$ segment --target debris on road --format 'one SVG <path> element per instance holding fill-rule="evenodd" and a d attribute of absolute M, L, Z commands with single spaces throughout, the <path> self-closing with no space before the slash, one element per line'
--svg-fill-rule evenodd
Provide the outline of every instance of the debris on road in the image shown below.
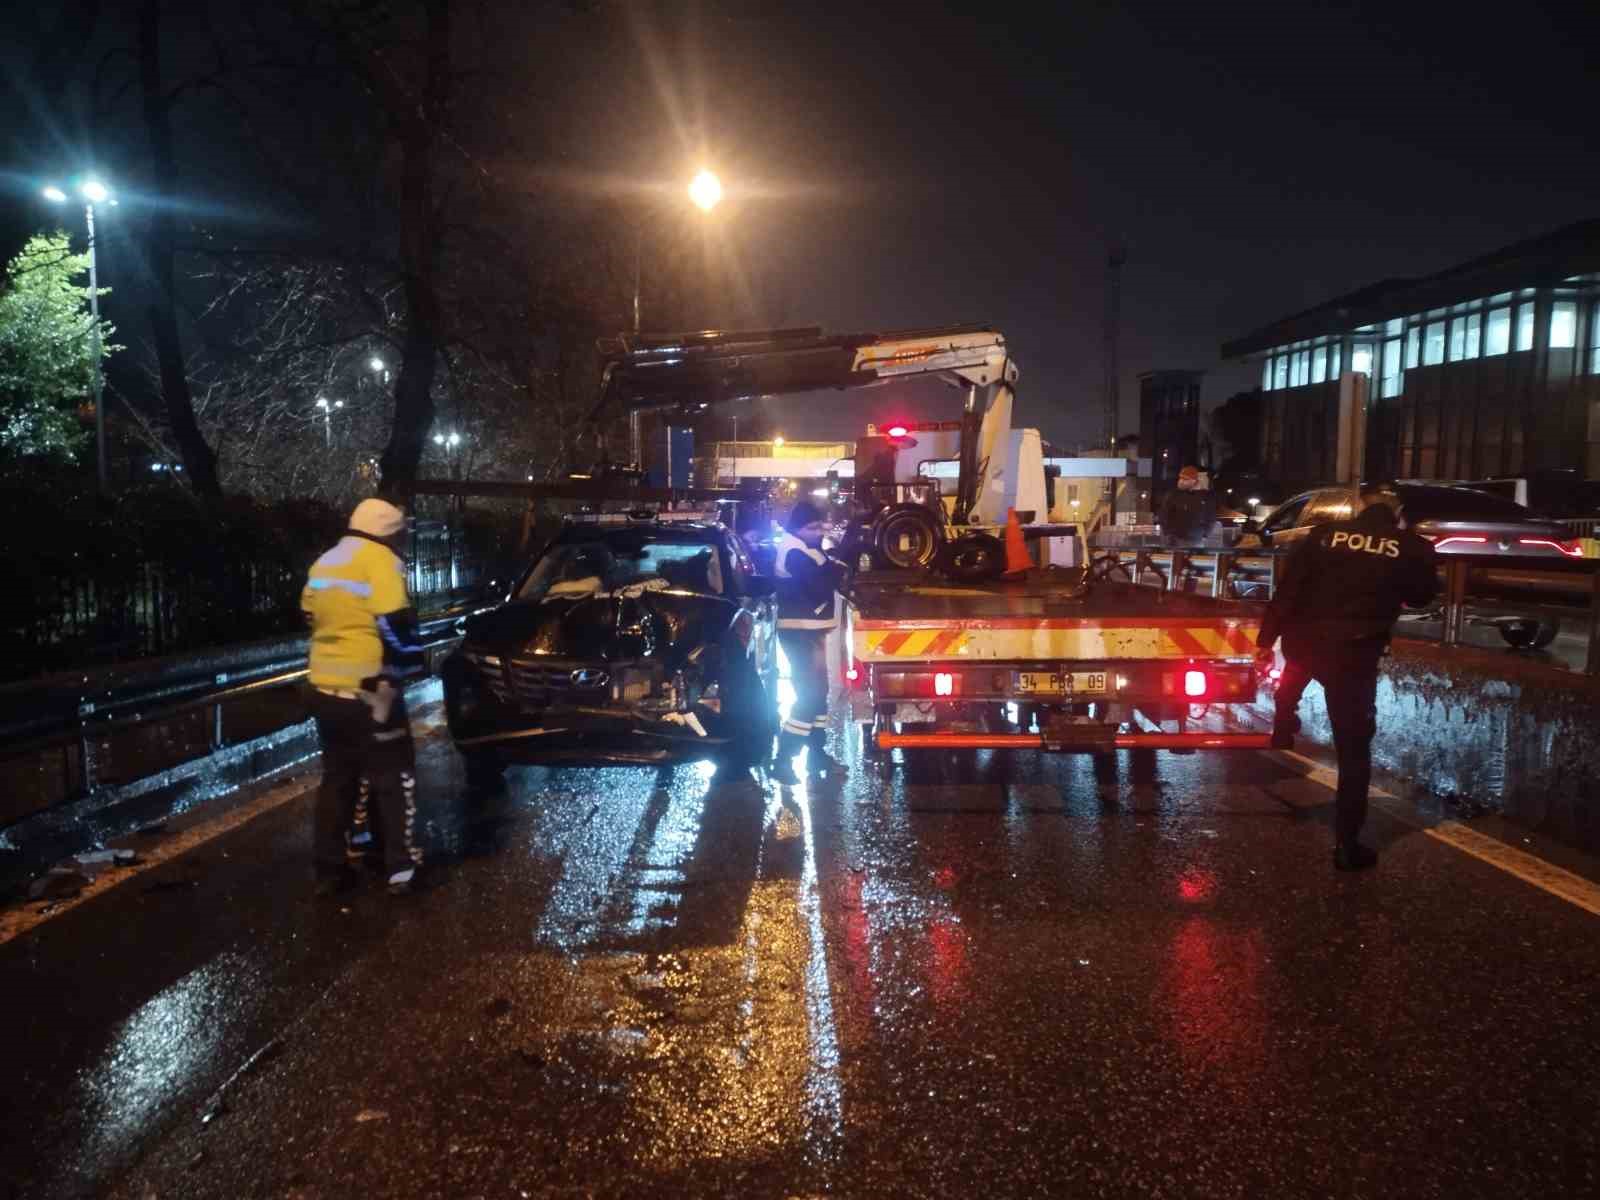
<path fill-rule="evenodd" d="M 92 877 L 76 867 L 58 866 L 52 868 L 29 885 L 28 896 L 29 901 L 51 901 L 74 898 L 93 882 Z"/>
<path fill-rule="evenodd" d="M 357 1124 L 386 1120 L 389 1115 L 386 1110 L 364 1109 L 356 1115 L 355 1120 Z"/>
<path fill-rule="evenodd" d="M 104 849 L 81 853 L 74 856 L 73 861 L 83 868 L 96 868 L 108 866 L 127 866 L 138 862 L 138 853 L 130 849 Z"/>

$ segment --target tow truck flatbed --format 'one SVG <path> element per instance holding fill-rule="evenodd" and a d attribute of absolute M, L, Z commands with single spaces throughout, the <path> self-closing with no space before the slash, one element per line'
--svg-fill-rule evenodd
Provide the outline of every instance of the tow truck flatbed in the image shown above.
<path fill-rule="evenodd" d="M 1244 601 L 1222 601 L 1104 581 L 1084 587 L 1080 571 L 1034 570 L 1019 578 L 955 585 L 912 572 L 862 572 L 853 577 L 846 609 L 854 715 L 870 750 L 1013 748 L 1102 751 L 1117 749 L 1260 749 L 1268 745 L 1269 735 L 1186 729 L 1194 707 L 1248 703 L 1257 695 L 1254 653 L 1262 606 Z"/>

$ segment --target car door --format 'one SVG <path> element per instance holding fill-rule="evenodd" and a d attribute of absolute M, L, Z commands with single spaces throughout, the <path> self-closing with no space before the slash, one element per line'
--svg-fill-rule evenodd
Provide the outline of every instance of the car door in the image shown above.
<path fill-rule="evenodd" d="M 1295 530 L 1300 540 L 1313 529 L 1320 525 L 1351 519 L 1359 509 L 1359 495 L 1354 489 L 1344 488 L 1319 489 L 1313 496 L 1296 523 Z"/>
<path fill-rule="evenodd" d="M 1286 502 L 1273 511 L 1262 523 L 1259 533 L 1262 543 L 1268 546 L 1292 546 L 1304 533 L 1295 533 L 1301 516 L 1316 493 L 1304 493 Z"/>
<path fill-rule="evenodd" d="M 730 566 L 729 575 L 733 582 L 732 594 L 737 597 L 742 608 L 751 613 L 756 622 L 756 635 L 754 639 L 754 658 L 757 671 L 764 677 L 776 667 L 777 611 L 776 597 L 770 582 L 757 574 L 754 563 L 743 543 L 736 535 L 724 534 L 722 552 Z"/>

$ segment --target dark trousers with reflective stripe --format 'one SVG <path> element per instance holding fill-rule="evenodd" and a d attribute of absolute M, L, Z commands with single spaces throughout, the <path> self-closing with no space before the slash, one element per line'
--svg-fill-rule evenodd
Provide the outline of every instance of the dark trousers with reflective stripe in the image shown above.
<path fill-rule="evenodd" d="M 369 819 L 376 816 L 377 840 L 383 847 L 386 871 L 392 874 L 420 864 L 421 854 L 415 843 L 414 747 L 403 699 L 397 697 L 386 721 L 379 725 L 371 708 L 362 700 L 337 698 L 312 690 L 309 702 L 322 745 L 323 774 L 315 813 L 314 852 L 318 873 L 335 874 L 346 863 L 346 842 L 363 776 L 369 787 Z"/>
<path fill-rule="evenodd" d="M 1376 730 L 1375 698 L 1379 666 L 1387 639 L 1382 637 L 1353 641 L 1303 644 L 1285 637 L 1285 656 L 1291 666 L 1321 684 L 1334 737 L 1338 771 L 1335 824 L 1336 837 L 1341 844 L 1354 842 L 1366 821 L 1371 773 L 1371 746 Z"/>
<path fill-rule="evenodd" d="M 778 754 L 780 758 L 791 758 L 808 744 L 819 750 L 824 748 L 830 687 L 826 656 L 826 642 L 829 630 L 779 629 L 779 640 L 788 663 L 795 696 L 788 716 L 783 722 L 779 737 Z"/>

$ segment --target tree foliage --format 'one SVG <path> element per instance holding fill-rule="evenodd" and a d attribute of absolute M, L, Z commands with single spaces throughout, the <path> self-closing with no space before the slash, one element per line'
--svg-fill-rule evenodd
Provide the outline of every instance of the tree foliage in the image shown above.
<path fill-rule="evenodd" d="M 78 281 L 88 273 L 88 256 L 73 254 L 65 233 L 33 237 L 10 263 L 0 290 L 0 453 L 8 458 L 41 457 L 65 461 L 74 459 L 87 441 L 77 410 L 92 392 L 94 377 L 93 327 L 89 309 L 89 287 Z M 118 348 L 111 343 L 113 326 L 101 321 L 101 355 L 108 356 Z"/>

